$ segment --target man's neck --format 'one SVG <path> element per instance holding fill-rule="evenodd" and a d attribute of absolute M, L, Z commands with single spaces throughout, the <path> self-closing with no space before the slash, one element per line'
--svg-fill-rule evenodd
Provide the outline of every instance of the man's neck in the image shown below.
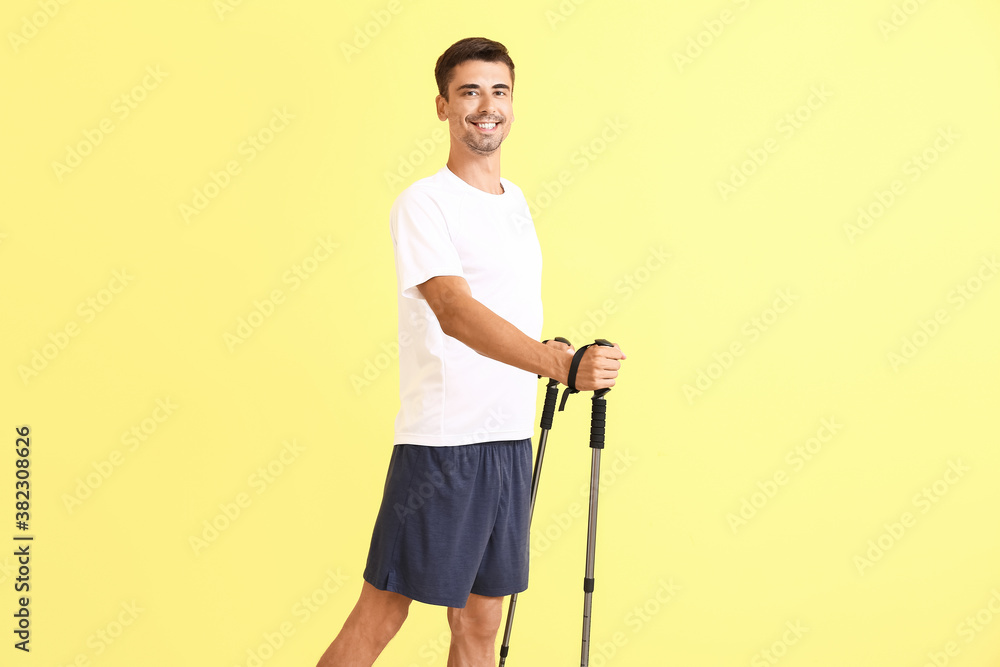
<path fill-rule="evenodd" d="M 478 156 L 467 152 L 461 153 L 452 150 L 448 158 L 447 166 L 450 171 L 472 186 L 490 194 L 503 194 L 503 188 L 500 179 L 500 149 L 488 156 Z"/>

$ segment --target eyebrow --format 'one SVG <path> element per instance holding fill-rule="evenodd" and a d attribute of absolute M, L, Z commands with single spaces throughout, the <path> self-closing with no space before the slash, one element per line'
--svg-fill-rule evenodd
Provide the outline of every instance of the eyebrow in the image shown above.
<path fill-rule="evenodd" d="M 480 88 L 479 84 L 471 83 L 466 83 L 458 86 L 456 90 L 470 89 L 474 89 L 478 90 Z M 503 83 L 497 83 L 492 86 L 493 89 L 505 89 L 509 90 L 511 88 L 509 86 Z"/>

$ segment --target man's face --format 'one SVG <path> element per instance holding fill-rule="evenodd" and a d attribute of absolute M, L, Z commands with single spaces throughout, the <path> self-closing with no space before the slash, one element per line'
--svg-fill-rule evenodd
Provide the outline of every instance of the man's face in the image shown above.
<path fill-rule="evenodd" d="M 447 101 L 439 94 L 436 100 L 439 119 L 448 121 L 453 144 L 457 141 L 463 143 L 476 155 L 488 155 L 496 151 L 509 132 L 514 118 L 512 106 L 512 84 L 509 68 L 503 63 L 472 60 L 462 63 L 454 68 Z M 484 123 L 496 123 L 492 127 L 479 125 Z"/>

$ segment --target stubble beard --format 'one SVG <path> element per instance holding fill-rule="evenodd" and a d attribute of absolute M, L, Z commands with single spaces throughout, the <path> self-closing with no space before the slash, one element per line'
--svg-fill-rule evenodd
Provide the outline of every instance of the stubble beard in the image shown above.
<path fill-rule="evenodd" d="M 482 156 L 489 156 L 501 147 L 502 138 L 498 138 L 494 141 L 488 137 L 484 137 L 485 141 L 478 144 L 472 139 L 467 138 L 465 142 L 472 153 Z"/>
<path fill-rule="evenodd" d="M 477 130 L 471 127 L 463 140 L 472 153 L 481 156 L 488 156 L 499 149 L 504 139 L 502 132 L 498 129 L 502 126 L 498 123 L 497 128 L 498 130 L 495 135 L 483 135 L 478 133 Z M 475 123 L 470 122 L 471 126 L 475 126 Z M 506 118 L 501 122 L 506 124 Z"/>

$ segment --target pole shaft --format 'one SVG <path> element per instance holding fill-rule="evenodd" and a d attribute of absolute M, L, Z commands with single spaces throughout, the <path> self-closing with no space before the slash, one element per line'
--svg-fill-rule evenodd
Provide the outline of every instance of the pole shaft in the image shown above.
<path fill-rule="evenodd" d="M 540 480 L 541 471 L 549 430 L 543 429 L 540 436 L 531 483 L 529 509 L 529 527 L 533 517 L 534 507 Z M 510 597 L 503 639 L 501 647 L 499 667 L 504 667 L 509 649 L 510 639 L 512 632 L 514 615 L 516 608 L 518 594 L 514 593 Z"/>
<path fill-rule="evenodd" d="M 601 458 L 602 448 L 592 448 L 592 458 L 590 490 L 590 502 L 588 524 L 587 549 L 584 585 L 585 596 L 584 601 L 583 631 L 581 657 L 581 667 L 588 667 L 591 629 L 592 595 L 594 583 L 599 487 Z"/>
<path fill-rule="evenodd" d="M 542 430 L 540 436 L 532 478 L 530 494 L 529 513 L 529 527 L 533 518 L 534 508 L 540 481 L 540 477 L 542 465 L 545 453 L 545 449 L 549 432 L 548 430 Z"/>

